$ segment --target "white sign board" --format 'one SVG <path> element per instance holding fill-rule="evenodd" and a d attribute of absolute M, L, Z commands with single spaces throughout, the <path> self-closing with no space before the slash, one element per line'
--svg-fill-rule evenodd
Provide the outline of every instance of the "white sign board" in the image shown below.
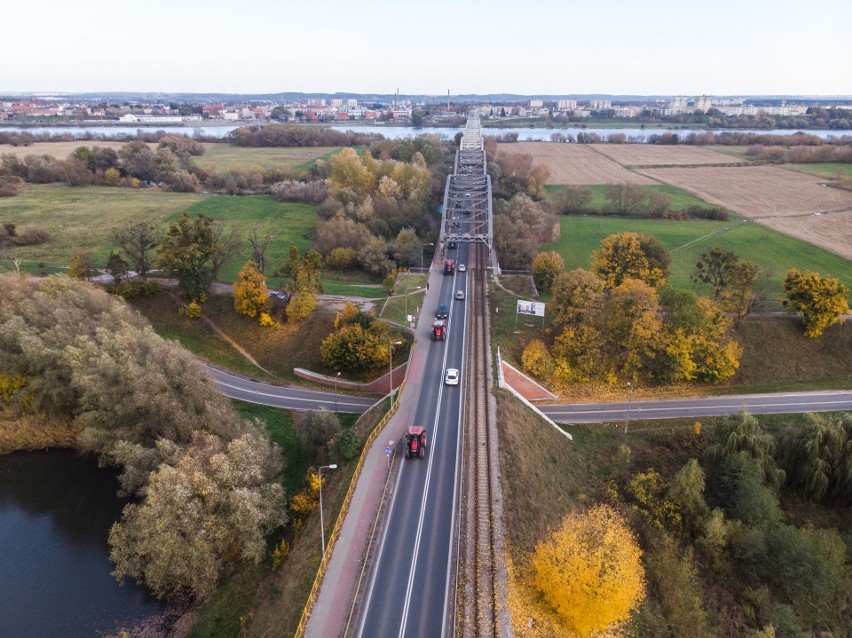
<path fill-rule="evenodd" d="M 528 301 L 524 300 L 517 300 L 517 308 L 516 312 L 519 314 L 544 317 L 545 311 L 545 304 L 541 302 Z"/>

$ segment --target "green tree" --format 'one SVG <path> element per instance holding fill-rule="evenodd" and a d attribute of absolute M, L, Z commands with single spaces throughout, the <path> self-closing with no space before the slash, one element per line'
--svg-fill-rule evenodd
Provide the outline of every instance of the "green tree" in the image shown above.
<path fill-rule="evenodd" d="M 725 417 L 717 426 L 714 433 L 714 441 L 705 451 L 705 458 L 713 465 L 717 465 L 727 457 L 742 452 L 755 460 L 762 469 L 764 482 L 775 489 L 783 483 L 785 476 L 784 471 L 777 468 L 774 458 L 775 444 L 774 438 L 761 427 L 759 421 L 744 410 L 739 413 Z"/>
<path fill-rule="evenodd" d="M 701 254 L 690 279 L 696 284 L 706 284 L 712 286 L 714 299 L 718 299 L 723 289 L 727 286 L 730 269 L 739 262 L 738 256 L 731 251 L 726 251 L 715 246 L 707 252 Z"/>
<path fill-rule="evenodd" d="M 813 338 L 820 336 L 826 328 L 835 323 L 843 321 L 849 310 L 847 299 L 850 290 L 835 278 L 824 277 L 813 271 L 800 272 L 796 269 L 790 269 L 786 275 L 784 285 L 786 297 L 782 304 L 792 313 L 801 313 L 805 326 L 805 336 Z"/>
<path fill-rule="evenodd" d="M 705 480 L 705 473 L 696 459 L 690 459 L 678 472 L 673 479 L 667 495 L 669 499 L 679 507 L 684 525 L 689 529 L 696 532 L 704 528 L 704 521 L 708 514 L 709 510 L 704 498 Z"/>
<path fill-rule="evenodd" d="M 546 251 L 538 254 L 533 260 L 531 269 L 533 278 L 540 293 L 547 294 L 551 292 L 554 280 L 564 271 L 564 261 L 557 251 Z"/>
<path fill-rule="evenodd" d="M 159 228 L 152 223 L 144 222 L 129 223 L 112 230 L 112 239 L 123 251 L 133 269 L 140 277 L 145 277 L 152 267 L 156 259 L 156 249 L 162 238 L 162 234 Z"/>
<path fill-rule="evenodd" d="M 119 255 L 111 251 L 106 264 L 106 269 L 113 278 L 113 283 L 119 283 L 127 277 L 129 264 Z"/>
<path fill-rule="evenodd" d="M 180 289 L 190 300 L 197 300 L 207 293 L 213 281 L 213 263 L 214 255 L 223 248 L 216 240 L 215 221 L 201 213 L 196 220 L 185 213 L 175 221 L 170 224 L 159 245 L 158 265 L 171 273 L 177 278 Z"/>
<path fill-rule="evenodd" d="M 254 317 L 266 311 L 268 303 L 268 289 L 263 275 L 258 269 L 254 261 L 249 260 L 243 266 L 234 285 L 234 309 L 239 314 Z"/>

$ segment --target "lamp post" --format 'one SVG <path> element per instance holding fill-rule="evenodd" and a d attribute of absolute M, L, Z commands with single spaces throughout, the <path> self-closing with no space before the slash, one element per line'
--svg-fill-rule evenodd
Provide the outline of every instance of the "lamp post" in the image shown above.
<path fill-rule="evenodd" d="M 628 410 L 624 428 L 624 433 L 627 434 L 628 430 L 628 426 L 630 418 L 630 414 L 632 402 L 632 383 L 628 380 L 627 385 L 629 392 Z"/>
<path fill-rule="evenodd" d="M 395 345 L 401 345 L 403 341 L 398 341 L 389 343 L 389 393 L 391 406 L 393 403 L 393 394 L 394 393 L 393 380 L 392 352 Z"/>
<path fill-rule="evenodd" d="M 324 561 L 325 550 L 324 531 L 324 524 L 322 500 L 322 471 L 325 469 L 333 470 L 338 468 L 336 464 L 333 464 L 325 466 L 320 466 L 318 470 L 319 480 L 319 506 L 320 510 L 321 524 L 322 560 Z"/>
<path fill-rule="evenodd" d="M 426 245 L 434 247 L 435 243 L 421 243 L 421 270 L 423 270 L 424 266 L 424 254 L 423 249 Z"/>
<path fill-rule="evenodd" d="M 335 404 L 335 413 L 336 415 L 338 411 L 337 394 L 338 394 L 337 387 L 337 383 L 341 375 L 341 374 L 340 370 L 336 375 L 334 379 L 334 386 L 335 398 L 334 396 Z"/>

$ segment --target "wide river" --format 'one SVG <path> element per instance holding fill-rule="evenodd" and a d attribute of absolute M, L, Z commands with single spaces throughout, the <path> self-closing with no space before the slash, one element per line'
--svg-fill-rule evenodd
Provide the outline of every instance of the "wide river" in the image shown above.
<path fill-rule="evenodd" d="M 197 134 L 223 139 L 232 131 L 249 123 L 238 125 L 204 126 L 193 127 L 187 126 L 156 126 L 144 127 L 110 126 L 30 127 L 2 126 L 0 131 L 25 131 L 35 134 L 49 134 L 53 135 L 72 134 L 77 137 L 91 136 L 119 139 L 135 134 L 140 130 L 148 132 L 160 130 L 172 133 L 193 136 Z M 709 132 L 722 133 L 723 129 L 708 131 L 696 129 L 661 128 L 564 128 L 489 128 L 483 129 L 484 135 L 499 136 L 517 133 L 519 141 L 549 141 L 553 133 L 576 136 L 579 132 L 594 133 L 604 138 L 614 134 L 625 134 L 630 141 L 643 142 L 652 134 L 675 133 L 683 137 L 691 133 Z M 449 140 L 464 129 L 444 127 L 425 127 L 421 128 L 372 125 L 333 125 L 334 128 L 362 133 L 379 133 L 390 139 L 402 139 L 424 134 L 432 134 Z M 852 131 L 832 130 L 806 130 L 808 134 L 816 135 L 824 139 L 829 137 L 852 136 Z M 763 130 L 737 129 L 731 132 L 766 134 L 793 134 L 795 130 Z"/>
<path fill-rule="evenodd" d="M 115 496 L 118 485 L 115 471 L 99 469 L 94 457 L 82 457 L 71 451 L 13 453 L 0 457 L 0 636 L 17 638 L 88 637 L 111 633 L 166 610 L 166 606 L 129 581 L 121 585 L 110 575 L 112 567 L 108 559 L 107 537 L 111 525 L 119 519 L 126 501 Z"/>

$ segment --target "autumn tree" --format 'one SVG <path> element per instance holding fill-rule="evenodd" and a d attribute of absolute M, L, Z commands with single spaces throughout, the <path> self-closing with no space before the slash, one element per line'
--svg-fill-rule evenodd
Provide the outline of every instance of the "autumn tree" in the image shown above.
<path fill-rule="evenodd" d="M 69 277 L 78 279 L 87 280 L 96 274 L 93 266 L 90 253 L 86 252 L 79 252 L 74 255 L 70 261 L 66 272 Z"/>
<path fill-rule="evenodd" d="M 570 513 L 563 521 L 561 526 L 546 540 L 539 543 L 532 557 L 532 563 L 535 570 L 534 582 L 546 601 L 553 609 L 567 629 L 584 637 L 626 619 L 645 597 L 645 579 L 641 559 L 642 552 L 626 522 L 618 513 L 606 505 L 600 505 L 585 513 Z"/>
<path fill-rule="evenodd" d="M 208 291 L 214 279 L 214 261 L 222 265 L 222 252 L 231 252 L 230 248 L 216 239 L 221 237 L 220 224 L 201 213 L 195 220 L 185 213 L 175 221 L 171 223 L 160 242 L 158 264 L 177 278 L 180 289 L 189 299 L 197 300 Z"/>
<path fill-rule="evenodd" d="M 531 270 L 534 281 L 540 293 L 550 293 L 555 279 L 564 269 L 564 261 L 558 252 L 554 251 L 546 251 L 538 254 L 533 260 Z"/>
<path fill-rule="evenodd" d="M 730 268 L 727 274 L 727 285 L 722 289 L 718 299 L 721 306 L 725 311 L 733 314 L 738 321 L 750 314 L 765 297 L 765 287 L 766 274 L 761 275 L 760 269 L 755 263 L 748 261 L 739 261 Z"/>
<path fill-rule="evenodd" d="M 842 322 L 849 310 L 847 298 L 849 293 L 849 288 L 835 278 L 823 277 L 818 273 L 811 271 L 800 272 L 796 269 L 790 269 L 786 275 L 784 285 L 786 299 L 781 303 L 790 313 L 801 313 L 805 327 L 805 336 L 813 338 L 820 336 L 826 328 L 835 323 Z"/>
<path fill-rule="evenodd" d="M 377 181 L 377 175 L 372 173 L 364 163 L 371 161 L 372 157 L 362 159 L 356 150 L 351 148 L 344 148 L 341 152 L 333 156 L 329 161 L 331 168 L 330 180 L 334 194 L 345 188 L 352 189 L 359 201 L 374 191 Z M 370 154 L 365 152 L 365 156 Z"/>
<path fill-rule="evenodd" d="M 261 274 L 265 272 L 266 264 L 266 254 L 269 243 L 275 235 L 270 231 L 262 232 L 257 223 L 253 223 L 250 229 L 248 237 L 251 248 L 252 260 L 257 266 L 257 268 Z"/>
<path fill-rule="evenodd" d="M 604 300 L 604 284 L 602 280 L 590 272 L 579 268 L 574 270 L 559 274 L 555 279 L 551 288 L 552 294 L 550 309 L 554 325 L 561 326 L 578 326 L 597 313 Z"/>
<path fill-rule="evenodd" d="M 701 254 L 690 278 L 694 284 L 706 284 L 711 286 L 714 299 L 718 299 L 722 291 L 727 285 L 730 271 L 739 261 L 738 256 L 731 251 L 726 251 L 715 246 L 707 252 Z"/>
<path fill-rule="evenodd" d="M 555 240 L 554 232 L 558 226 L 554 215 L 543 208 L 525 194 L 517 194 L 509 201 L 500 205 L 494 219 L 494 234 L 501 265 L 507 268 L 528 269 L 540 245 Z"/>
<path fill-rule="evenodd" d="M 649 216 L 655 218 L 665 218 L 670 216 L 672 209 L 672 198 L 669 194 L 656 190 L 650 190 L 646 206 L 647 210 Z"/>
<path fill-rule="evenodd" d="M 558 215 L 578 215 L 586 212 L 593 198 L 593 193 L 590 188 L 583 186 L 568 185 L 563 189 L 553 195 L 551 199 L 554 210 Z"/>
<path fill-rule="evenodd" d="M 553 360 L 544 342 L 538 339 L 533 339 L 527 345 L 522 353 L 521 362 L 524 369 L 535 377 L 545 378 L 553 372 L 554 365 Z"/>
<path fill-rule="evenodd" d="M 638 184 L 624 183 L 610 183 L 605 186 L 606 196 L 610 203 L 613 212 L 620 215 L 628 216 L 637 213 L 642 207 L 645 197 L 645 191 L 644 187 Z"/>
<path fill-rule="evenodd" d="M 318 252 L 309 249 L 301 254 L 297 246 L 290 246 L 288 260 L 275 271 L 275 275 L 287 278 L 284 288 L 292 294 L 310 293 L 315 294 L 322 292 L 321 274 L 322 270 L 322 258 Z"/>
<path fill-rule="evenodd" d="M 360 372 L 379 368 L 387 364 L 389 360 L 388 341 L 380 332 L 362 326 L 356 323 L 344 326 L 329 335 L 322 343 L 320 352 L 323 363 L 328 369 Z"/>
<path fill-rule="evenodd" d="M 129 265 L 121 256 L 111 251 L 107 260 L 106 269 L 113 278 L 113 283 L 119 283 L 127 276 Z"/>
<path fill-rule="evenodd" d="M 655 288 L 661 288 L 665 285 L 669 270 L 670 258 L 667 251 L 654 236 L 626 232 L 608 236 L 602 241 L 600 249 L 593 252 L 592 261 L 592 271 L 603 280 L 607 288 L 614 289 L 626 279 L 638 279 Z"/>
<path fill-rule="evenodd" d="M 162 234 L 159 228 L 152 223 L 143 221 L 132 223 L 112 229 L 112 239 L 119 246 L 126 256 L 133 270 L 141 277 L 145 277 L 151 269 L 156 259 L 156 249 L 162 238 Z"/>
<path fill-rule="evenodd" d="M 402 266 L 412 266 L 419 265 L 421 252 L 421 242 L 413 228 L 404 228 L 399 231 L 393 245 L 393 256 L 397 265 Z"/>
<path fill-rule="evenodd" d="M 606 332 L 607 364 L 612 375 L 636 381 L 641 373 L 648 370 L 662 343 L 662 323 L 659 313 L 659 305 L 656 291 L 644 282 L 636 279 L 627 279 L 613 290 L 603 309 L 603 320 Z"/>
<path fill-rule="evenodd" d="M 248 260 L 240 270 L 237 280 L 234 284 L 234 309 L 239 314 L 254 317 L 265 311 L 269 294 L 263 274 L 259 271 L 254 261 Z"/>

